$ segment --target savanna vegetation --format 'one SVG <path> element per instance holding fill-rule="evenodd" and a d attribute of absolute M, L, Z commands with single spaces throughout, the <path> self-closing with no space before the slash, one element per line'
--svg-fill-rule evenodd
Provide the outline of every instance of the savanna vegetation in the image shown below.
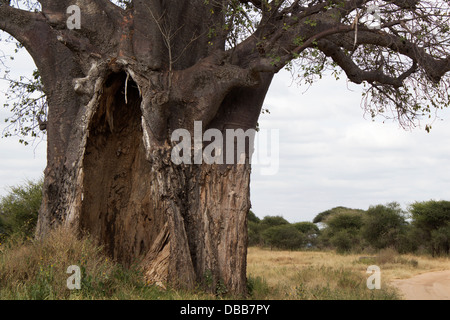
<path fill-rule="evenodd" d="M 253 212 L 249 213 L 249 238 L 247 295 L 238 298 L 255 299 L 390 299 L 401 299 L 399 293 L 389 285 L 389 279 L 407 277 L 423 272 L 448 268 L 449 260 L 448 255 L 449 203 L 444 201 L 431 201 L 412 204 L 407 213 L 396 203 L 374 206 L 365 211 L 339 207 L 318 214 L 313 222 L 290 223 L 281 216 L 268 216 L 260 219 Z M 216 285 L 215 293 L 206 293 L 201 289 L 190 291 L 175 290 L 160 283 L 146 283 L 138 261 L 131 267 L 125 267 L 109 258 L 104 249 L 96 244 L 88 235 L 79 238 L 58 228 L 48 237 L 38 240 L 34 236 L 37 215 L 42 197 L 42 181 L 30 182 L 11 188 L 9 193 L 0 200 L 0 299 L 40 300 L 45 299 L 134 299 L 158 300 L 237 298 L 228 293 L 225 286 Z M 373 264 L 383 267 L 382 289 L 373 291 L 366 288 L 366 267 Z M 67 290 L 67 268 L 72 265 L 78 265 L 82 271 L 81 290 Z"/>
<path fill-rule="evenodd" d="M 381 204 L 372 206 L 365 210 L 337 207 L 318 214 L 312 222 L 306 222 L 290 223 L 281 216 L 269 216 L 259 219 L 253 212 L 249 212 L 249 245 L 291 250 L 306 249 L 331 249 L 341 253 L 373 252 L 389 248 L 401 253 L 429 254 L 433 256 L 448 256 L 450 243 L 450 201 L 431 201 L 417 202 L 410 205 L 406 211 L 397 203 Z"/>

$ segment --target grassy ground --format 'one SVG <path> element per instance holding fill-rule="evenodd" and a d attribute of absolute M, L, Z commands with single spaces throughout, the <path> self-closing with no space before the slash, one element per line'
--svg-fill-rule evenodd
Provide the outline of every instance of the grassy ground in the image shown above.
<path fill-rule="evenodd" d="M 254 248 L 249 248 L 248 259 L 248 271 L 250 282 L 255 286 L 254 295 L 255 299 L 342 299 L 400 299 L 399 293 L 390 284 L 391 279 L 407 278 L 420 273 L 443 270 L 450 270 L 450 258 L 432 258 L 424 256 L 400 255 L 391 249 L 384 250 L 375 255 L 368 257 L 353 254 L 339 255 L 334 252 L 324 252 L 272 251 L 268 249 Z M 367 285 L 367 280 L 370 275 L 365 272 L 370 265 L 378 265 L 381 270 L 382 290 L 368 290 Z"/>
<path fill-rule="evenodd" d="M 106 258 L 100 249 L 87 239 L 80 241 L 66 232 L 56 231 L 43 241 L 11 239 L 6 243 L 0 245 L 0 299 L 39 300 L 45 299 L 64 300 L 74 299 L 79 300 L 158 300 L 188 300 L 228 298 L 234 297 L 218 297 L 200 292 L 185 292 L 173 290 L 165 290 L 145 283 L 139 269 L 126 269 Z M 301 299 L 399 299 L 399 294 L 388 284 L 392 278 L 406 278 L 422 272 L 450 269 L 450 259 L 433 259 L 425 257 L 401 256 L 390 250 L 385 250 L 375 257 L 362 258 L 358 255 L 338 255 L 333 252 L 306 252 L 274 251 L 257 248 L 249 248 L 248 259 L 249 299 L 268 299 L 272 300 Z M 373 264 L 380 265 L 382 274 L 382 290 L 368 290 L 366 284 L 368 276 L 365 272 L 368 266 Z M 67 289 L 67 266 L 78 265 L 82 271 L 81 290 L 71 291 Z"/>
<path fill-rule="evenodd" d="M 171 290 L 163 290 L 156 286 L 152 286 L 145 283 L 141 272 L 136 268 L 127 269 L 111 261 L 103 254 L 101 249 L 97 247 L 88 239 L 82 240 L 77 239 L 69 233 L 58 230 L 51 234 L 45 241 L 23 240 L 10 239 L 7 243 L 0 246 L 0 300 L 140 300 L 150 300 L 207 299 L 208 295 L 200 293 L 189 293 Z M 67 290 L 67 279 L 71 276 L 67 273 L 67 268 L 73 265 L 79 266 L 82 272 L 81 283 L 81 290 Z"/>

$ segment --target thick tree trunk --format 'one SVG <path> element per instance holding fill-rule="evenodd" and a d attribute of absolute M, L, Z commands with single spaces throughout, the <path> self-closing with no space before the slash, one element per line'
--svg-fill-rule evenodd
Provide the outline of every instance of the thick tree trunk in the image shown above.
<path fill-rule="evenodd" d="M 68 30 L 66 10 L 73 2 L 68 0 L 53 1 L 41 0 L 42 12 L 30 13 L 0 4 L 0 15 L 5 22 L 0 26 L 22 42 L 34 59 L 39 69 L 48 99 L 48 164 L 45 171 L 44 196 L 37 227 L 37 237 L 45 237 L 51 229 L 62 225 L 80 235 L 87 232 L 99 242 L 114 259 L 126 265 L 140 261 L 149 281 L 189 288 L 199 285 L 212 292 L 244 294 L 246 287 L 247 214 L 250 208 L 250 164 L 175 164 L 171 158 L 172 149 L 171 134 L 178 129 L 184 129 L 194 136 L 194 122 L 202 121 L 203 130 L 215 128 L 224 134 L 227 129 L 254 129 L 273 74 L 261 74 L 253 65 L 253 59 L 260 54 L 255 50 L 258 41 L 254 36 L 233 50 L 225 51 L 225 2 L 197 0 L 133 1 L 133 7 L 124 11 L 107 0 L 76 1 L 82 14 L 81 30 Z"/>
<path fill-rule="evenodd" d="M 191 288 L 200 283 L 215 292 L 219 283 L 232 292 L 245 292 L 246 255 L 247 239 L 246 214 L 250 208 L 249 189 L 250 165 L 234 165 L 223 167 L 207 165 L 175 165 L 171 159 L 171 148 L 159 148 L 149 162 L 145 156 L 151 150 L 146 150 L 142 134 L 140 103 L 130 103 L 115 109 L 113 130 L 103 114 L 97 114 L 93 119 L 83 162 L 83 191 L 79 224 L 81 229 L 95 236 L 112 257 L 127 265 L 142 259 L 148 281 L 155 283 L 164 283 Z M 137 95 L 130 99 L 140 100 Z"/>
<path fill-rule="evenodd" d="M 215 292 L 219 283 L 232 292 L 244 292 L 246 281 L 246 257 L 247 239 L 246 214 L 250 208 L 249 189 L 250 169 L 248 165 L 234 165 L 223 168 L 206 165 L 174 165 L 170 159 L 171 149 L 159 150 L 159 154 L 150 164 L 145 157 L 146 152 L 137 121 L 118 133 L 106 133 L 90 137 L 84 162 L 83 199 L 80 220 L 81 229 L 97 237 L 112 257 L 127 265 L 142 258 L 148 282 L 163 283 L 192 288 L 200 283 Z"/>
<path fill-rule="evenodd" d="M 104 246 L 108 254 L 119 262 L 128 265 L 138 262 L 143 266 L 148 282 L 192 289 L 201 286 L 210 292 L 221 293 L 244 294 L 246 290 L 247 215 L 250 208 L 250 164 L 185 164 L 177 165 L 171 160 L 172 150 L 169 133 L 164 140 L 159 140 L 149 123 L 156 121 L 153 114 L 158 113 L 158 103 L 146 104 L 147 95 L 143 88 L 124 72 L 112 73 L 108 71 L 93 79 L 96 84 L 94 96 L 87 105 L 81 107 L 71 134 L 71 138 L 66 150 L 65 161 L 49 162 L 44 189 L 44 200 L 38 224 L 37 236 L 44 236 L 51 228 L 62 224 L 80 234 L 88 233 Z M 218 110 L 203 130 L 215 127 L 225 134 L 226 129 L 242 128 L 246 130 L 254 126 L 271 79 L 270 75 L 264 79 L 258 87 L 231 90 L 220 102 L 219 106 L 212 105 L 202 106 Z M 187 122 L 179 128 L 188 128 L 195 135 Z M 236 112 L 244 106 L 249 113 Z M 182 86 L 175 83 L 174 90 L 182 90 Z M 162 122 L 166 130 L 172 121 Z M 184 86 L 187 79 L 179 76 Z"/>

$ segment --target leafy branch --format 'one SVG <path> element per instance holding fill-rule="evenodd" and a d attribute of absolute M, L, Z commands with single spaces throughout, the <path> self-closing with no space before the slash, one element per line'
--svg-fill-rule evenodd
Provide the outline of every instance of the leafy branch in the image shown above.
<path fill-rule="evenodd" d="M 35 70 L 30 78 L 22 76 L 17 80 L 11 79 L 7 69 L 4 76 L 0 80 L 9 81 L 9 88 L 5 94 L 6 100 L 3 107 L 9 109 L 11 115 L 4 120 L 7 125 L 2 134 L 3 137 L 17 136 L 20 137 L 19 142 L 27 146 L 31 141 L 28 137 L 35 140 L 43 136 L 43 132 L 45 132 L 47 123 L 47 116 L 48 108 L 46 96 L 43 92 L 42 84 L 39 72 Z"/>

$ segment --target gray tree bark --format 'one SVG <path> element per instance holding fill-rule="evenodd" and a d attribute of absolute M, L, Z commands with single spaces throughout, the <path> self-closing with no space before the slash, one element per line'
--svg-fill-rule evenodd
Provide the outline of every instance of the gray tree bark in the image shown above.
<path fill-rule="evenodd" d="M 98 241 L 114 259 L 126 265 L 140 261 L 148 281 L 167 283 L 173 286 L 191 289 L 199 285 L 214 293 L 218 285 L 229 293 L 242 294 L 246 291 L 247 212 L 250 208 L 250 164 L 214 165 L 175 165 L 171 160 L 172 144 L 170 140 L 173 131 L 182 128 L 193 132 L 194 121 L 202 121 L 204 129 L 215 128 L 224 133 L 228 128 L 255 128 L 272 75 L 262 75 L 244 67 L 249 61 L 231 61 L 231 54 L 224 51 L 224 38 L 220 34 L 213 38 L 208 35 L 210 27 L 223 21 L 223 14 L 211 14 L 211 5 L 205 5 L 204 1 L 134 1 L 134 9 L 122 10 L 108 1 L 77 1 L 82 13 L 81 30 L 68 30 L 66 25 L 68 1 L 41 1 L 42 13 L 29 13 L 5 5 L 0 13 L 16 19 L 3 27 L 24 44 L 35 60 L 41 74 L 49 104 L 48 132 L 48 164 L 45 171 L 44 198 L 38 220 L 37 237 L 44 237 L 50 230 L 61 225 L 80 235 L 88 233 Z"/>

